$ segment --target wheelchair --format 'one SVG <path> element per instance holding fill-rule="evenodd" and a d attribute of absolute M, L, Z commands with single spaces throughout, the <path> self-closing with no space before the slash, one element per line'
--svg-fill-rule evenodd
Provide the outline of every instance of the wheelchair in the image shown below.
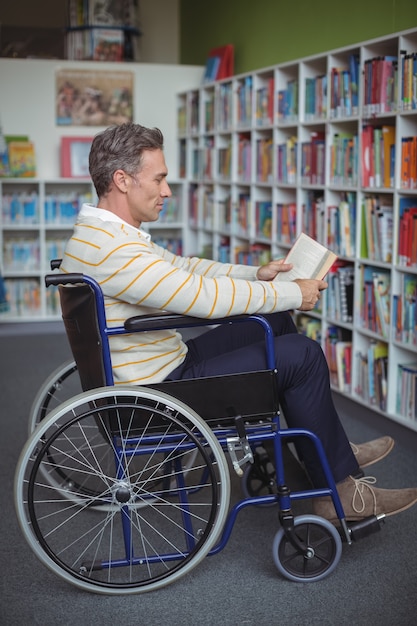
<path fill-rule="evenodd" d="M 297 582 L 319 581 L 335 571 L 342 555 L 342 541 L 348 543 L 380 528 L 381 519 L 373 517 L 354 525 L 348 525 L 320 438 L 308 430 L 281 428 L 276 382 L 273 333 L 266 319 L 257 314 L 209 320 L 166 313 L 129 318 L 122 326 L 107 327 L 103 294 L 97 282 L 86 274 L 50 274 L 45 277 L 46 285 L 58 286 L 66 332 L 75 361 L 69 362 L 51 374 L 35 400 L 31 414 L 28 439 L 22 451 L 16 468 L 14 489 L 17 517 L 24 537 L 39 560 L 61 578 L 83 590 L 105 594 L 135 594 L 159 589 L 187 574 L 207 556 L 217 554 L 226 546 L 239 512 L 248 506 L 276 506 L 279 525 L 272 544 L 273 560 L 282 577 Z M 109 342 L 112 335 L 170 328 L 177 329 L 243 322 L 260 323 L 265 335 L 266 370 L 138 386 L 114 385 Z M 326 488 L 291 491 L 285 481 L 283 444 L 305 436 L 315 446 L 327 483 Z M 324 519 L 311 514 L 293 515 L 292 501 L 330 495 L 340 522 L 340 530 Z M 246 488 L 245 497 L 231 507 L 231 467 L 240 476 L 257 478 L 266 489 Z M 273 450 L 273 467 L 256 451 L 268 444 Z M 58 390 L 65 389 L 62 401 Z"/>

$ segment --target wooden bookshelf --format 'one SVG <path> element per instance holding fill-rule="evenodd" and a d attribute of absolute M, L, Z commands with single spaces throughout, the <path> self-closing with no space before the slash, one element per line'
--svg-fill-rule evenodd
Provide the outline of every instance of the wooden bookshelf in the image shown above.
<path fill-rule="evenodd" d="M 239 263 L 283 257 L 302 229 L 335 251 L 340 261 L 329 277 L 329 287 L 320 310 L 297 316 L 300 330 L 320 341 L 330 364 L 333 389 L 417 431 L 417 149 L 417 29 L 413 29 L 211 83 L 177 95 L 180 171 L 188 187 L 189 224 L 199 253 Z"/>

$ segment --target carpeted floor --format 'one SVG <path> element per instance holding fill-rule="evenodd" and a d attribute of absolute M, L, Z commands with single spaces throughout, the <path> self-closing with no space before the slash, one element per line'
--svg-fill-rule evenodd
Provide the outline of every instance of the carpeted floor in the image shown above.
<path fill-rule="evenodd" d="M 59 579 L 39 562 L 24 540 L 16 521 L 13 498 L 13 476 L 20 451 L 27 437 L 27 422 L 32 400 L 47 375 L 70 356 L 66 340 L 59 327 L 54 327 L 51 334 L 46 326 L 39 325 L 35 329 L 3 328 L 0 334 L 0 373 L 2 434 L 0 438 L 0 457 L 2 484 L 0 506 L 1 567 L 0 622 L 2 626 L 99 624 L 103 626 L 116 626 L 126 623 L 154 626 L 236 626 L 240 625 L 267 626 L 347 625 L 370 626 L 410 626 L 416 623 L 417 603 L 417 507 L 386 520 L 382 531 L 350 546 L 344 545 L 342 558 L 336 571 L 323 581 L 299 584 L 282 579 L 274 566 L 271 554 L 272 541 L 278 526 L 275 507 L 247 508 L 240 513 L 228 545 L 220 554 L 208 558 L 180 581 L 157 592 L 125 597 L 100 596 L 83 592 Z M 417 434 L 337 396 L 336 401 L 350 439 L 359 442 L 384 434 L 393 434 L 397 443 L 389 457 L 371 469 L 381 487 L 417 486 Z M 295 476 L 296 468 L 289 466 L 288 483 Z"/>

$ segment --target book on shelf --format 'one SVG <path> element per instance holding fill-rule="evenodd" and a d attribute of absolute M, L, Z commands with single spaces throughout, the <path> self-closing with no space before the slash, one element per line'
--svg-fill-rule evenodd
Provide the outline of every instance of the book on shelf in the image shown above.
<path fill-rule="evenodd" d="M 92 36 L 93 60 L 95 61 L 120 62 L 124 59 L 124 34 L 122 30 L 100 28 L 93 31 Z"/>
<path fill-rule="evenodd" d="M 335 346 L 337 374 L 337 384 L 340 391 L 345 392 L 351 392 L 351 369 L 352 347 L 352 341 L 338 341 Z"/>
<path fill-rule="evenodd" d="M 329 271 L 333 264 L 337 260 L 337 255 L 333 252 L 304 233 L 301 233 L 298 237 L 285 258 L 284 262 L 293 264 L 293 268 L 287 272 L 281 272 L 276 276 L 275 280 L 280 281 L 294 280 L 300 278 L 306 278 L 323 279 Z"/>
<path fill-rule="evenodd" d="M 417 363 L 398 364 L 397 369 L 397 385 L 396 408 L 396 412 L 400 415 L 414 421 L 417 420 Z"/>
<path fill-rule="evenodd" d="M 392 327 L 396 340 L 409 345 L 417 346 L 417 275 L 413 274 L 401 273 L 398 293 L 393 295 L 392 312 Z"/>
<path fill-rule="evenodd" d="M 381 410 L 386 411 L 387 391 L 387 374 L 388 352 L 388 344 L 378 341 L 371 341 L 368 347 L 365 351 L 359 351 L 356 355 L 358 373 L 357 378 L 356 393 L 366 402 L 372 405 L 378 406 Z"/>
<path fill-rule="evenodd" d="M 394 221 L 392 204 L 383 204 L 389 201 L 376 195 L 366 195 L 363 200 L 363 211 L 364 227 L 362 231 L 363 239 L 361 249 L 361 255 L 372 260 L 390 263 L 392 259 L 393 239 L 393 225 Z"/>
<path fill-rule="evenodd" d="M 203 77 L 203 82 L 211 82 L 233 76 L 234 72 L 234 47 L 231 43 L 227 45 L 215 48 L 211 50 L 207 59 L 205 70 Z"/>
<path fill-rule="evenodd" d="M 389 338 L 390 308 L 390 272 L 386 270 L 380 269 L 370 266 L 361 266 L 361 295 L 359 305 L 361 323 L 369 330 L 383 336 L 385 338 Z"/>
<path fill-rule="evenodd" d="M 417 198 L 402 197 L 399 201 L 399 211 L 398 248 L 398 261 L 399 265 L 408 267 L 417 265 Z"/>
<path fill-rule="evenodd" d="M 10 174 L 13 177 L 36 177 L 36 166 L 35 147 L 33 142 L 29 141 L 10 141 L 8 144 L 8 150 Z"/>
<path fill-rule="evenodd" d="M 327 295 L 327 313 L 329 317 L 344 323 L 353 323 L 354 287 L 354 265 L 337 259 L 329 272 L 327 280 L 329 284 Z"/>

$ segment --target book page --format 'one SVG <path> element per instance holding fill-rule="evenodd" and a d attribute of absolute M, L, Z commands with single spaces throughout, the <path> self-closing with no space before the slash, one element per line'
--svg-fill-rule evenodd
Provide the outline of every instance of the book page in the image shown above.
<path fill-rule="evenodd" d="M 294 280 L 298 278 L 309 278 L 322 279 L 327 273 L 337 257 L 333 252 L 304 233 L 301 233 L 286 257 L 284 262 L 293 264 L 293 269 L 288 272 L 280 272 L 275 279 L 277 281 L 285 281 Z"/>

